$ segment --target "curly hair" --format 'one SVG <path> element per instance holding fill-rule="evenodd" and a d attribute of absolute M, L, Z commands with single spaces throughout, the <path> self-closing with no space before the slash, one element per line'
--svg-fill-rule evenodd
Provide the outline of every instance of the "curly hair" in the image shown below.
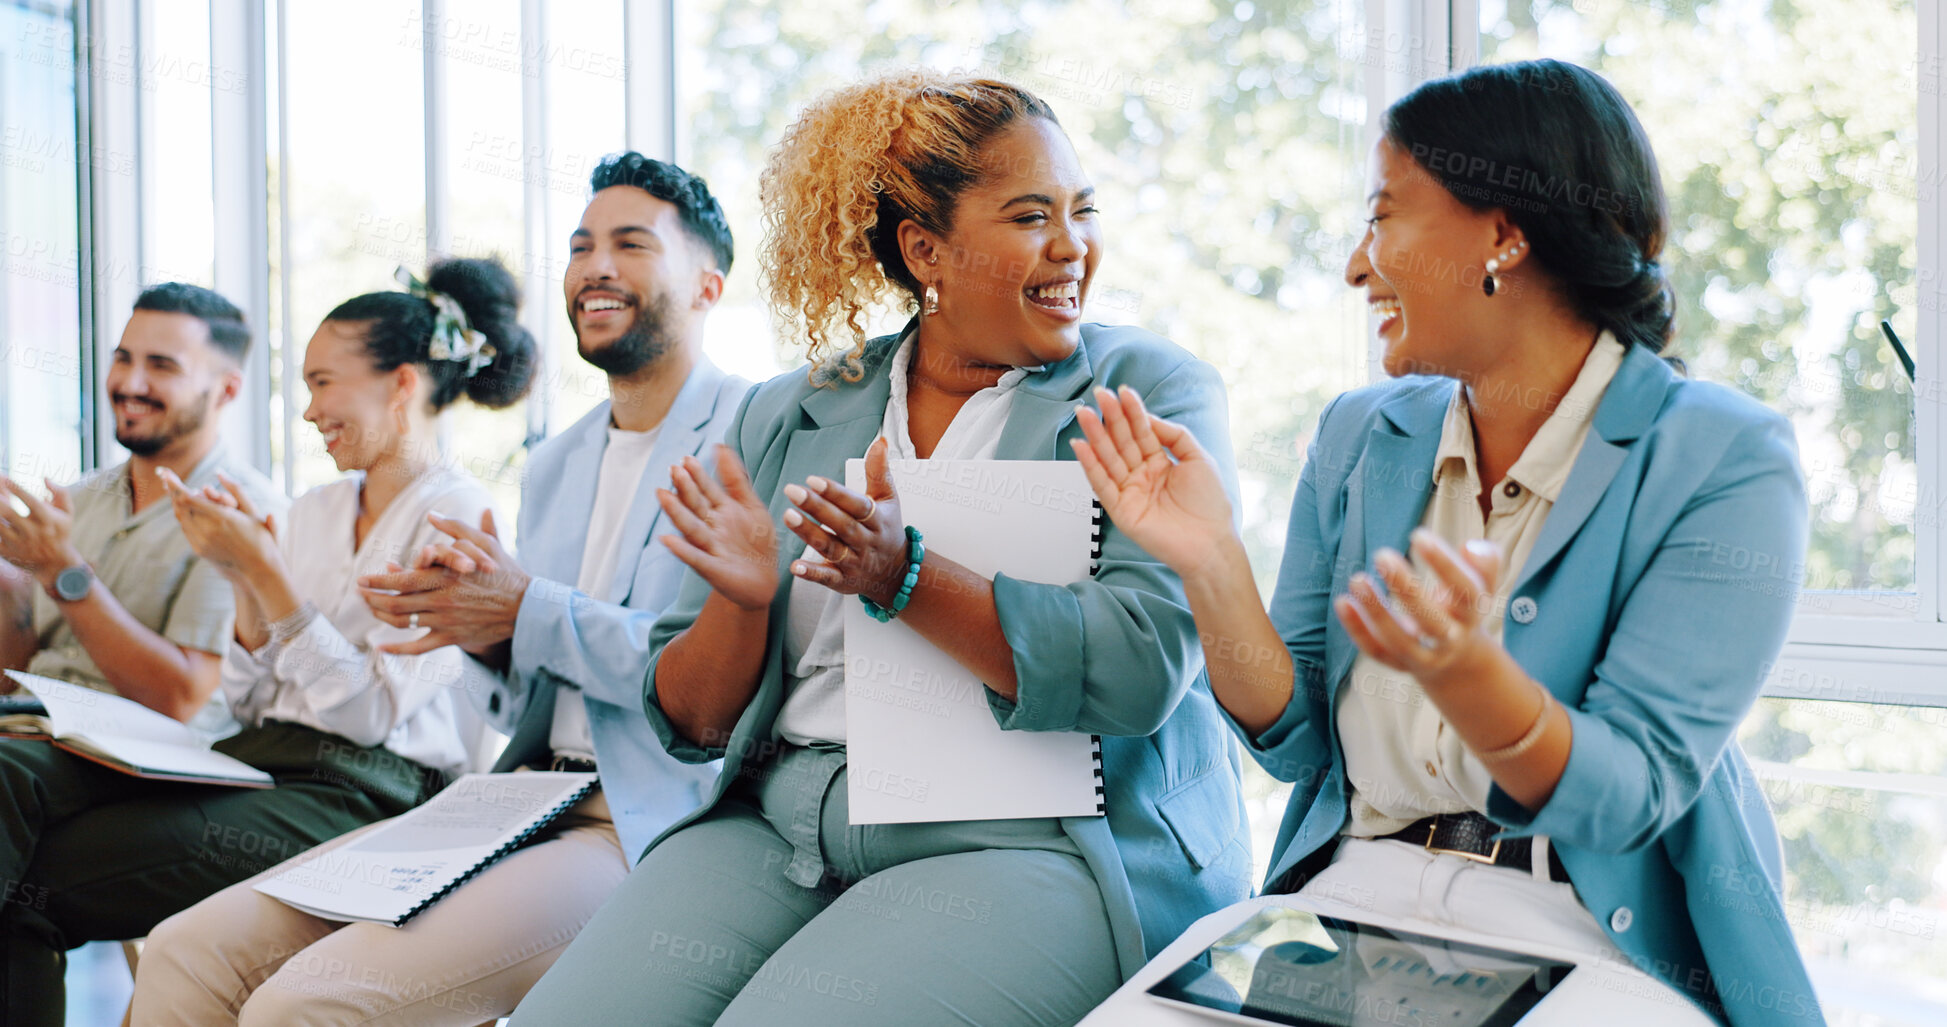
<path fill-rule="evenodd" d="M 856 382 L 865 342 L 864 311 L 891 291 L 902 292 L 906 303 L 916 303 L 922 287 L 905 264 L 897 237 L 898 226 L 908 219 L 938 234 L 951 231 L 958 196 L 990 173 L 981 155 L 987 142 L 1008 126 L 1031 116 L 1057 122 L 1048 104 L 1022 88 L 992 79 L 948 75 L 928 70 L 905 70 L 830 92 L 805 108 L 773 151 L 759 183 L 766 231 L 759 258 L 768 301 L 789 338 L 803 337 L 813 367 L 842 360 L 841 377 Z"/>

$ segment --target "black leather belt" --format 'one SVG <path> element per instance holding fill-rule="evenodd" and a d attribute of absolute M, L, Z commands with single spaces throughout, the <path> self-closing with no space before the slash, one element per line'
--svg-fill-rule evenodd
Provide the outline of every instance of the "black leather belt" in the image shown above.
<path fill-rule="evenodd" d="M 1496 841 L 1491 838 L 1503 829 L 1481 813 L 1471 811 L 1458 814 L 1443 814 L 1423 818 L 1392 834 L 1383 836 L 1380 840 L 1395 840 L 1421 845 L 1431 852 L 1452 854 L 1478 862 L 1532 872 L 1532 839 L 1527 837 Z M 1569 878 L 1554 848 L 1550 844 L 1548 858 L 1549 879 L 1559 882 L 1568 882 Z"/>
<path fill-rule="evenodd" d="M 554 756 L 548 769 L 552 771 L 562 772 L 593 773 L 597 772 L 597 765 L 595 761 L 563 756 Z"/>

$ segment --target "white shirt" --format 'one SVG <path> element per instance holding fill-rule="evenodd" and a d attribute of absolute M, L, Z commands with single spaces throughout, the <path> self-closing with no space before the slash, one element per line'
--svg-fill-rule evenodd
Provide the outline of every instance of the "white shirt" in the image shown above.
<path fill-rule="evenodd" d="M 623 530 L 660 431 L 660 426 L 643 432 L 626 431 L 611 425 L 598 476 L 598 483 L 576 586 L 577 590 L 599 600 L 607 601 L 615 576 Z M 581 689 L 563 680 L 557 690 L 549 744 L 555 755 L 592 761 L 596 759 L 585 699 Z"/>
<path fill-rule="evenodd" d="M 1453 547 L 1482 538 L 1498 543 L 1504 553 L 1503 570 L 1483 624 L 1494 639 L 1501 639 L 1508 594 L 1539 537 L 1587 437 L 1593 415 L 1626 354 L 1622 344 L 1605 331 L 1591 351 L 1576 379 L 1494 491 L 1489 515 L 1483 519 L 1478 502 L 1480 488 L 1471 415 L 1461 388 L 1454 391 L 1435 458 L 1434 488 L 1420 524 Z M 1336 720 L 1351 789 L 1349 835 L 1373 838 L 1395 832 L 1430 814 L 1486 810 L 1493 779 L 1412 679 L 1361 653 L 1337 699 Z M 1427 573 L 1422 562 L 1412 559 L 1416 570 Z"/>
<path fill-rule="evenodd" d="M 424 545 L 448 540 L 426 520 L 433 511 L 476 525 L 491 502 L 477 481 L 452 469 L 435 467 L 407 487 L 386 507 L 361 544 L 353 545 L 364 475 L 358 473 L 313 489 L 294 501 L 278 528 L 278 546 L 298 592 L 316 612 L 292 635 L 251 652 L 238 643 L 228 646 L 222 667 L 222 686 L 237 720 L 252 727 L 273 719 L 306 725 L 365 746 L 381 746 L 400 756 L 449 773 L 462 773 L 470 759 L 455 716 L 458 689 L 491 689 L 495 683 L 482 666 L 451 645 L 419 656 L 384 655 L 377 646 L 420 638 L 430 629 L 396 629 L 377 619 L 357 588 L 360 575 L 385 572 L 388 561 L 407 565 Z"/>
<path fill-rule="evenodd" d="M 816 741 L 843 743 L 846 738 L 844 682 L 843 604 L 860 600 L 802 579 L 792 581 L 785 622 L 784 656 L 787 695 L 776 722 L 779 735 L 793 744 L 806 745 Z M 993 385 L 974 394 L 961 406 L 928 459 L 994 459 L 1018 384 L 1039 367 L 1010 369 Z M 917 459 L 910 434 L 907 398 L 907 374 L 917 336 L 909 333 L 899 345 L 889 368 L 891 391 L 880 434 L 887 438 L 889 459 Z M 808 562 L 824 562 L 808 544 L 800 558 Z"/>

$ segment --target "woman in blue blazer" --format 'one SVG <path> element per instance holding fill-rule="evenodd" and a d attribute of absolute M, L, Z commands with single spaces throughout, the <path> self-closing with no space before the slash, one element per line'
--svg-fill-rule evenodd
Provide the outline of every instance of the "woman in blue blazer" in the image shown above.
<path fill-rule="evenodd" d="M 1265 886 L 1542 942 L 1640 966 L 1720 1021 L 1741 1025 L 1822 1022 L 1780 899 L 1780 850 L 1770 814 L 1734 738 L 1785 638 L 1801 573 L 1807 508 L 1789 422 L 1729 389 L 1689 380 L 1661 354 L 1671 339 L 1671 296 L 1658 264 L 1667 217 L 1653 156 L 1632 111 L 1607 82 L 1582 68 L 1543 61 L 1480 68 L 1423 85 L 1390 108 L 1372 159 L 1369 230 L 1348 261 L 1347 283 L 1367 290 L 1392 380 L 1339 396 L 1321 416 L 1294 501 L 1279 579 L 1267 617 L 1235 533 L 1221 477 L 1188 426 L 1169 423 L 1128 392 L 1098 395 L 1102 415 L 1084 414 L 1083 464 L 1114 522 L 1183 577 L 1216 695 L 1252 754 L 1276 777 L 1296 783 Z"/>
<path fill-rule="evenodd" d="M 638 868 L 516 1011 L 515 1023 L 796 1024 L 1075 1023 L 1196 918 L 1247 895 L 1251 863 L 1234 747 L 1202 675 L 1202 659 L 1177 577 L 1110 525 L 1095 577 L 1066 587 L 975 574 L 929 547 L 917 561 L 886 469 L 888 453 L 926 458 L 1073 459 L 1077 407 L 1094 384 L 1125 384 L 1209 440 L 1220 490 L 1233 489 L 1222 382 L 1212 367 L 1144 330 L 1081 324 L 1080 311 L 1103 249 L 1089 185 L 1046 104 L 1007 83 L 910 72 L 837 92 L 809 108 L 780 145 L 765 176 L 766 268 L 773 305 L 809 337 L 813 367 L 758 386 L 731 422 L 715 478 L 687 459 L 661 499 L 676 533 L 663 538 L 689 568 L 675 602 L 650 631 L 646 709 L 670 754 L 687 761 L 725 760 L 711 800 L 653 842 Z M 846 803 L 842 612 L 860 601 L 907 624 L 988 683 L 987 702 L 1002 729 L 1101 734 L 1107 816 L 853 826 Z M 901 334 L 867 341 L 856 333 L 864 305 L 888 289 L 916 301 L 920 314 Z M 843 488 L 845 461 L 866 456 L 867 492 Z"/>

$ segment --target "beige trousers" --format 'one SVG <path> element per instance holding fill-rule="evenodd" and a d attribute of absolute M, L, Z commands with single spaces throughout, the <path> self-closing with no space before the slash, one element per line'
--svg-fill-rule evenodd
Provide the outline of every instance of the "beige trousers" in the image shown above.
<path fill-rule="evenodd" d="M 597 790 L 558 819 L 545 836 L 496 863 L 400 928 L 368 923 L 345 924 L 308 915 L 253 890 L 251 880 L 232 886 L 163 922 L 149 936 L 138 964 L 132 1023 L 145 1027 L 208 1027 L 212 1025 L 477 1025 L 509 1014 L 629 871 L 602 792 Z M 315 852 L 347 843 L 361 831 L 333 840 Z"/>

